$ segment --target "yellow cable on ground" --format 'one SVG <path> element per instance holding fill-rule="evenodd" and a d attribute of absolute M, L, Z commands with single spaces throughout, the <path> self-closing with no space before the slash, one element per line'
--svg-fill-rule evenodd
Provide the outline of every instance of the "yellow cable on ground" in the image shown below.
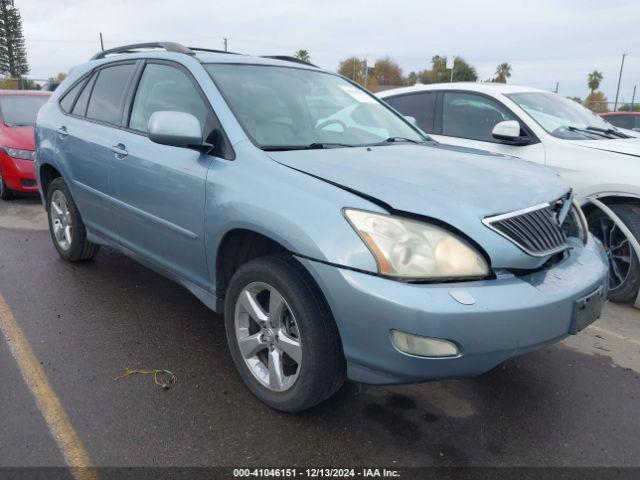
<path fill-rule="evenodd" d="M 139 370 L 126 368 L 124 373 L 120 376 L 115 378 L 114 380 L 120 379 L 124 377 L 136 374 L 153 375 L 154 383 L 164 389 L 169 389 L 171 384 L 175 384 L 177 379 L 176 375 L 169 370 L 165 369 L 143 370 Z M 159 379 L 159 375 L 165 375 L 169 378 L 164 382 Z"/>

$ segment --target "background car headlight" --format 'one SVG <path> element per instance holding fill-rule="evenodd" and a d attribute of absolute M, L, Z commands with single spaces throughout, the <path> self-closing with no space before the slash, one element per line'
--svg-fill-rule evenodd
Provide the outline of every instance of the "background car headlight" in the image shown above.
<path fill-rule="evenodd" d="M 585 244 L 587 243 L 588 233 L 588 226 L 586 218 L 581 208 L 575 200 L 573 200 L 571 208 L 561 227 L 566 236 L 580 239 Z"/>
<path fill-rule="evenodd" d="M 411 279 L 426 279 L 484 278 L 490 272 L 485 258 L 463 239 L 445 229 L 435 225 L 394 216 L 353 209 L 345 209 L 344 213 L 347 219 L 373 254 L 377 262 L 379 273 L 390 276 Z"/>
<path fill-rule="evenodd" d="M 21 159 L 26 160 L 35 161 L 35 151 L 31 150 L 22 149 L 8 148 L 4 148 L 7 155 L 13 158 Z"/>

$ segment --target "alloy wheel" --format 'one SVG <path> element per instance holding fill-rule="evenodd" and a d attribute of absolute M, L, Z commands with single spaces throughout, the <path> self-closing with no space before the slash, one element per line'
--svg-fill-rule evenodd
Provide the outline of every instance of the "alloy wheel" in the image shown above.
<path fill-rule="evenodd" d="M 292 388 L 299 376 L 302 360 L 302 341 L 295 317 L 283 296 L 271 285 L 261 282 L 253 282 L 243 289 L 237 299 L 234 319 L 236 337 L 240 352 L 250 372 L 262 385 L 272 391 L 282 392 Z"/>
<path fill-rule="evenodd" d="M 71 248 L 72 240 L 72 220 L 67 199 L 64 193 L 60 189 L 53 192 L 51 199 L 50 215 L 54 238 L 60 248 L 65 251 L 69 250 Z"/>
<path fill-rule="evenodd" d="M 611 219 L 604 217 L 600 217 L 596 223 L 591 226 L 590 230 L 602 243 L 607 255 L 610 267 L 609 278 L 609 286 L 610 290 L 614 290 L 622 285 L 628 279 L 631 269 L 631 246 L 628 239 L 615 223 Z"/>

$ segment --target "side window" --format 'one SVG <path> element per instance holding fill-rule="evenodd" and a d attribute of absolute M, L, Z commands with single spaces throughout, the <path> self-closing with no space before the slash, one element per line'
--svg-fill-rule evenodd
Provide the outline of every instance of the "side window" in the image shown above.
<path fill-rule="evenodd" d="M 126 93 L 127 85 L 135 66 L 134 64 L 121 64 L 101 69 L 98 73 L 88 105 L 86 116 L 89 118 L 113 124 L 119 124 L 121 109 Z"/>
<path fill-rule="evenodd" d="M 179 69 L 168 65 L 151 63 L 145 67 L 136 92 L 128 128 L 147 133 L 149 119 L 154 112 L 161 111 L 178 111 L 193 114 L 200 122 L 203 128 L 208 112 L 207 106 L 199 94 L 195 86 L 187 75 Z"/>
<path fill-rule="evenodd" d="M 470 93 L 454 92 L 444 92 L 442 119 L 442 135 L 496 143 L 499 143 L 492 135 L 493 128 L 497 123 L 507 120 L 518 120 L 513 115 L 495 101 L 484 96 Z"/>
<path fill-rule="evenodd" d="M 75 85 L 65 93 L 63 97 L 60 101 L 60 106 L 64 112 L 69 113 L 78 94 L 86 82 L 86 78 Z"/>
<path fill-rule="evenodd" d="M 86 83 L 84 88 L 78 97 L 78 98 L 74 105 L 72 113 L 75 115 L 84 116 L 86 113 L 88 101 L 90 96 L 93 85 L 95 81 L 96 75 L 94 74 Z"/>
<path fill-rule="evenodd" d="M 424 131 L 428 133 L 433 133 L 434 127 L 436 96 L 436 92 L 424 92 L 399 96 L 387 99 L 388 103 L 402 114 L 414 117 L 419 127 Z"/>

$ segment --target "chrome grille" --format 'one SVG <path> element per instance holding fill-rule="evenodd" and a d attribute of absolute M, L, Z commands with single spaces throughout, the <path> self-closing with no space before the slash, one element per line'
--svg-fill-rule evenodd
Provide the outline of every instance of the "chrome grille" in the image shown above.
<path fill-rule="evenodd" d="M 524 251 L 533 256 L 546 256 L 563 250 L 568 247 L 566 237 L 558 222 L 558 215 L 548 202 L 522 210 L 486 218 L 482 222 L 490 228 L 509 240 Z"/>

